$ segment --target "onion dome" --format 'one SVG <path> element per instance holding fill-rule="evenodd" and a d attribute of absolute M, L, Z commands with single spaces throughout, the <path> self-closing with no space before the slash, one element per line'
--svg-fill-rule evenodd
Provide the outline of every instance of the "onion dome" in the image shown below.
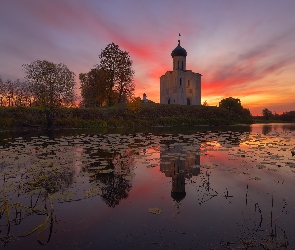
<path fill-rule="evenodd" d="M 187 53 L 185 49 L 180 46 L 180 40 L 177 41 L 179 42 L 177 47 L 173 50 L 171 54 L 172 58 L 175 56 L 182 56 L 186 57 L 187 55 Z"/>
<path fill-rule="evenodd" d="M 179 202 L 185 198 L 186 196 L 186 192 L 173 192 L 172 190 L 171 195 L 172 199 L 177 202 Z"/>

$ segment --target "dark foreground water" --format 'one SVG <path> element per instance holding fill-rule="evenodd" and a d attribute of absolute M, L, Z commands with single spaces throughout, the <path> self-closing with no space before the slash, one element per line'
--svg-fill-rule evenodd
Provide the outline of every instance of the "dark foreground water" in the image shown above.
<path fill-rule="evenodd" d="M 159 128 L 151 130 L 91 131 L 56 131 L 52 134 L 25 132 L 19 134 L 0 133 L 0 248 L 9 249 L 295 249 L 295 154 L 295 124 L 273 124 L 268 125 L 239 126 L 222 128 L 212 127 Z"/>

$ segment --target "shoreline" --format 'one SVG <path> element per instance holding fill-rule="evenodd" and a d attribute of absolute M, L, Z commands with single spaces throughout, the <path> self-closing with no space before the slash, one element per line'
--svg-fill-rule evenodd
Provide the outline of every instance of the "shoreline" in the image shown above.
<path fill-rule="evenodd" d="M 97 132 L 105 134 L 106 133 L 121 133 L 125 134 L 142 133 L 149 133 L 153 132 L 160 133 L 185 133 L 205 131 L 228 131 L 230 130 L 248 132 L 250 131 L 253 125 L 267 126 L 286 125 L 295 125 L 295 122 L 281 122 L 279 123 L 264 123 L 242 124 L 220 125 L 193 125 L 171 126 L 157 126 L 141 127 L 137 126 L 129 127 L 109 127 L 87 128 L 55 128 L 51 130 L 48 130 L 44 128 L 36 129 L 23 129 L 19 128 L 10 130 L 0 130 L 0 134 L 4 135 L 7 134 L 17 135 L 26 134 L 30 134 L 34 133 L 39 134 L 63 134 L 63 132 L 67 133 L 85 133 L 83 132 L 97 133 Z"/>
<path fill-rule="evenodd" d="M 187 106 L 177 105 L 155 104 L 142 104 L 137 110 L 130 110 L 127 105 L 122 104 L 117 106 L 96 108 L 58 108 L 54 109 L 54 128 L 83 128 L 124 127 L 149 127 L 162 126 L 166 127 L 171 126 L 216 126 L 242 124 L 252 124 L 255 120 L 246 112 L 235 112 L 213 106 Z M 46 128 L 46 119 L 44 111 L 39 108 L 11 107 L 0 107 L 0 130 L 15 130 L 22 129 L 29 130 L 42 129 Z"/>

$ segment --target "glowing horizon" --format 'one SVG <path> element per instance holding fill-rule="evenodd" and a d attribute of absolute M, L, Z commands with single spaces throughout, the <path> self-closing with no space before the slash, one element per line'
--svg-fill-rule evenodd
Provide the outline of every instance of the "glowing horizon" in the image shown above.
<path fill-rule="evenodd" d="M 56 63 L 63 63 L 76 74 L 77 89 L 81 86 L 77 76 L 88 71 L 99 62 L 98 54 L 112 41 L 130 54 L 135 72 L 135 97 L 147 93 L 147 98 L 159 103 L 159 77 L 172 68 L 171 52 L 177 45 L 178 33 L 181 33 L 181 46 L 187 50 L 187 69 L 202 74 L 202 102 L 207 101 L 209 105 L 217 105 L 221 99 L 228 97 L 240 98 L 244 108 L 249 108 L 253 115 L 260 115 L 263 108 L 267 108 L 278 113 L 294 110 L 295 104 L 294 98 L 295 94 L 294 74 L 295 60 L 294 42 L 295 38 L 294 17 L 295 2 L 288 0 L 281 2 L 270 0 L 236 2 L 231 0 L 194 2 L 190 1 L 183 1 L 179 9 L 179 1 L 141 1 L 129 0 L 121 1 L 115 0 L 102 2 L 69 0 L 35 1 L 12 0 L 2 3 L 0 11 L 0 74 L 4 80 L 8 79 L 15 80 L 25 78 L 21 65 L 38 60 L 47 60 Z"/>

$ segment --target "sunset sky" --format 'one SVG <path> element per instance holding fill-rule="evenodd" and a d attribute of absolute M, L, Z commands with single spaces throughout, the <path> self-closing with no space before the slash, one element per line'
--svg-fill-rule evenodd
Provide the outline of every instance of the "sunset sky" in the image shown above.
<path fill-rule="evenodd" d="M 209 105 L 217 105 L 220 100 L 227 97 L 240 98 L 243 106 L 250 109 L 253 115 L 259 115 L 264 107 L 278 113 L 295 110 L 295 0 L 194 0 L 189 1 L 159 0 L 15 0 L 0 0 L 0 74 L 3 80 L 25 79 L 22 65 L 37 60 L 47 60 L 56 63 L 63 63 L 76 74 L 77 90 L 80 84 L 78 75 L 89 71 L 93 66 L 99 63 L 99 53 L 111 42 L 118 44 L 122 50 L 128 51 L 131 57 L 135 74 L 136 96 L 141 96 L 145 91 L 147 98 L 159 103 L 159 77 L 172 68 L 171 51 L 177 46 L 178 34 L 181 33 L 181 46 L 187 50 L 187 68 L 202 75 L 202 102 L 206 100 Z"/>

